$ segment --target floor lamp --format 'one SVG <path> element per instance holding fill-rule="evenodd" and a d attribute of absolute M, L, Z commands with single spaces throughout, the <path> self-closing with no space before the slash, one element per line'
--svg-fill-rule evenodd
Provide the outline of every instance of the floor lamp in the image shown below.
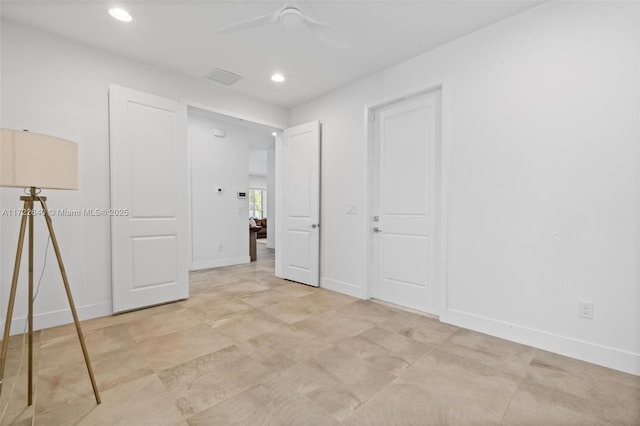
<path fill-rule="evenodd" d="M 23 131 L 0 129 L 0 186 L 25 188 L 29 189 L 28 195 L 20 197 L 24 204 L 21 214 L 21 222 L 15 261 L 0 355 L 0 393 L 1 393 L 10 332 L 26 229 L 28 224 L 28 379 L 28 406 L 33 404 L 33 280 L 34 216 L 40 215 L 44 217 L 55 253 L 78 336 L 97 404 L 101 401 L 67 277 L 45 197 L 38 195 L 41 188 L 74 190 L 78 189 L 78 161 L 77 144 L 60 138 Z M 41 210 L 34 209 L 36 201 L 40 203 Z"/>

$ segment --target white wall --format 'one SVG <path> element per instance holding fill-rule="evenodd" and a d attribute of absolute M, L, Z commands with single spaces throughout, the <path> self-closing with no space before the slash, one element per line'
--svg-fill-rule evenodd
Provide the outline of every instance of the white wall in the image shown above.
<path fill-rule="evenodd" d="M 80 159 L 80 191 L 48 191 L 50 208 L 109 208 L 108 85 L 116 84 L 175 99 L 186 99 L 264 121 L 287 124 L 287 113 L 283 109 L 233 93 L 210 82 L 193 80 L 129 59 L 101 51 L 3 20 L 0 39 L 1 107 L 0 127 L 26 129 L 76 141 L 79 145 Z M 111 314 L 110 232 L 109 218 L 73 218 L 55 217 L 54 222 L 66 267 L 81 319 Z M 50 326 L 72 320 L 51 249 L 41 291 L 35 305 L 36 327 Z M 0 270 L 1 295 L 0 306 L 5 310 L 19 224 L 17 218 L 3 216 L 0 220 L 0 249 L 1 253 Z M 23 331 L 20 323 L 26 312 L 26 269 L 22 269 L 19 298 L 14 317 L 18 320 L 14 330 Z M 38 273 L 42 264 L 46 232 L 40 220 L 36 220 L 36 268 Z M 0 194 L 0 208 L 17 208 L 21 190 L 1 189 Z"/>
<path fill-rule="evenodd" d="M 447 171 L 448 229 L 447 302 L 441 320 L 640 375 L 639 186 L 639 3 L 605 2 L 549 2 L 390 68 L 290 111 L 290 125 L 316 120 L 323 122 L 322 233 L 322 286 L 361 296 L 365 296 L 365 195 L 364 105 L 443 84 L 443 138 Z M 593 301 L 596 313 L 593 321 L 577 318 L 578 300 Z M 355 202 L 359 206 L 358 215 L 344 215 L 344 204 Z"/>
<path fill-rule="evenodd" d="M 251 188 L 266 189 L 267 187 L 267 176 L 251 175 L 249 175 L 249 187 Z M 266 155 L 266 150 L 265 153 Z"/>
<path fill-rule="evenodd" d="M 248 162 L 249 152 L 247 141 L 248 129 L 215 120 L 211 114 L 200 110 L 189 108 L 188 128 L 191 156 L 191 190 L 192 270 L 246 263 L 250 263 L 248 233 L 248 198 L 240 199 L 236 196 L 238 191 L 248 192 L 249 186 Z M 224 139 L 213 135 L 213 129 L 222 129 L 226 132 Z M 216 188 L 222 188 L 222 192 L 218 192 Z"/>
<path fill-rule="evenodd" d="M 266 176 L 267 172 L 267 149 L 260 149 L 250 148 L 249 155 L 249 170 L 250 174 L 255 175 Z"/>

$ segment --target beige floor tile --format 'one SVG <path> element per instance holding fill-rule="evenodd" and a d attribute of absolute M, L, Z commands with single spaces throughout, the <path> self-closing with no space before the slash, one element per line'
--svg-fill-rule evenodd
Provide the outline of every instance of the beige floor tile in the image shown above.
<path fill-rule="evenodd" d="M 49 411 L 36 415 L 36 424 L 47 425 L 109 426 L 118 425 L 126 426 L 153 425 L 164 425 L 171 426 L 182 423 L 184 419 L 157 376 L 153 374 L 121 385 L 102 393 L 102 402 L 99 406 L 90 398 L 85 398 L 66 405 L 60 405 Z"/>
<path fill-rule="evenodd" d="M 233 342 L 219 333 L 213 330 L 207 324 L 167 335 L 147 340 L 137 344 L 138 350 L 144 355 L 156 372 L 181 364 L 185 362 L 232 345 Z"/>
<path fill-rule="evenodd" d="M 249 343 L 249 341 L 236 341 L 235 345 L 241 350 L 253 359 L 259 362 L 267 368 L 276 373 L 282 370 L 290 367 L 295 364 L 295 361 L 283 353 L 271 353 L 255 346 Z"/>
<path fill-rule="evenodd" d="M 380 391 L 396 378 L 388 371 L 392 369 L 382 364 L 359 358 L 352 354 L 344 352 L 338 348 L 332 347 L 320 353 L 310 360 L 292 367 L 279 374 L 298 391 L 323 408 L 337 420 L 342 421 L 351 415 L 354 409 Z M 386 371 L 381 367 L 386 367 Z"/>
<path fill-rule="evenodd" d="M 181 309 L 181 306 L 179 305 L 179 301 L 158 305 L 151 307 L 135 310 L 114 315 L 114 317 L 118 318 L 122 318 L 124 322 L 135 320 L 148 316 L 155 315 Z"/>
<path fill-rule="evenodd" d="M 328 426 L 338 424 L 322 410 L 310 401 L 296 392 L 280 379 L 274 378 L 266 382 L 253 387 L 238 395 L 220 403 L 197 415 L 187 419 L 189 424 L 193 426 L 230 425 L 242 426 L 247 425 L 280 426 L 296 425 L 305 426 Z"/>
<path fill-rule="evenodd" d="M 388 372 L 395 375 L 399 374 L 430 350 L 432 347 L 412 340 L 403 336 L 397 335 L 382 329 L 377 328 L 373 328 L 353 337 L 344 340 L 337 344 L 337 348 L 375 365 L 379 372 Z"/>
<path fill-rule="evenodd" d="M 354 354 L 345 352 L 337 347 L 332 347 L 322 352 L 312 359 L 305 363 L 316 366 L 338 379 L 348 387 L 361 401 L 365 401 L 375 394 L 385 385 L 397 378 L 391 374 L 391 368 L 383 363 L 375 359 L 367 360 L 358 357 Z"/>
<path fill-rule="evenodd" d="M 411 394 L 411 399 L 417 406 L 420 401 L 429 401 L 429 405 L 433 408 L 432 414 L 447 414 L 448 422 L 458 419 L 462 422 L 478 421 L 493 422 L 500 421 L 519 383 L 519 378 L 515 376 L 468 359 L 436 348 L 411 366 L 384 392 L 387 396 L 397 392 L 398 395 Z M 376 411 L 373 399 L 371 405 L 367 404 L 369 410 Z M 381 395 L 377 402 L 383 401 Z"/>
<path fill-rule="evenodd" d="M 251 305 L 244 302 L 239 298 L 234 296 L 225 295 L 209 300 L 202 303 L 195 304 L 189 308 L 190 311 L 201 319 L 209 324 L 214 321 L 236 313 L 245 312 L 254 309 Z"/>
<path fill-rule="evenodd" d="M 270 331 L 276 328 L 285 326 L 285 323 L 257 309 L 230 315 L 210 323 L 212 329 L 234 341 L 242 341 Z"/>
<path fill-rule="evenodd" d="M 450 338 L 439 346 L 447 351 L 476 361 L 497 369 L 501 369 L 515 375 L 522 377 L 535 353 L 534 348 L 469 330 L 461 329 L 453 334 Z"/>
<path fill-rule="evenodd" d="M 73 335 L 49 340 L 43 340 L 40 347 L 39 367 L 41 370 L 45 369 L 56 368 L 66 365 L 84 363 L 84 360 L 80 343 L 77 336 Z M 107 327 L 84 331 L 83 332 L 88 353 L 92 357 L 101 353 L 127 349 L 133 347 L 135 343 L 123 324 L 120 324 Z"/>
<path fill-rule="evenodd" d="M 246 355 L 235 346 L 231 346 L 218 351 L 214 352 L 160 372 L 159 376 L 185 417 L 193 415 L 198 413 L 265 380 L 273 374 L 269 369 Z"/>
<path fill-rule="evenodd" d="M 87 331 L 112 326 L 121 324 L 126 321 L 123 316 L 117 315 L 108 316 L 97 318 L 85 321 L 81 321 L 81 328 L 83 333 Z M 41 330 L 42 338 L 43 341 L 50 340 L 62 337 L 76 336 L 77 332 L 74 323 L 62 325 Z"/>
<path fill-rule="evenodd" d="M 333 376 L 316 364 L 307 362 L 295 365 L 281 372 L 280 376 L 298 392 L 305 396 L 327 412 L 337 421 L 341 421 L 352 415 L 354 410 L 363 402 L 349 386 L 342 382 L 337 378 Z"/>
<path fill-rule="evenodd" d="M 388 307 L 382 305 L 374 302 L 361 300 L 357 300 L 338 308 L 338 312 L 346 314 L 348 316 L 364 320 L 370 321 L 377 324 L 388 320 L 402 311 Z"/>
<path fill-rule="evenodd" d="M 535 355 L 526 374 L 525 378 L 529 381 L 544 385 L 572 395 L 592 401 L 603 403 L 617 414 L 609 416 L 618 423 L 640 424 L 640 377 L 624 373 L 543 351 L 538 350 Z"/>
<path fill-rule="evenodd" d="M 319 289 L 319 290 L 310 295 L 302 296 L 301 299 L 316 306 L 324 308 L 327 310 L 340 308 L 339 307 L 356 301 L 359 299 L 346 295 L 324 289 Z"/>
<path fill-rule="evenodd" d="M 293 299 L 293 297 L 277 291 L 270 288 L 270 289 L 254 293 L 241 296 L 240 298 L 243 302 L 248 304 L 256 308 L 262 308 L 268 306 L 273 305 L 287 301 Z"/>
<path fill-rule="evenodd" d="M 273 288 L 284 285 L 297 285 L 290 281 L 274 276 L 274 268 L 271 266 L 270 270 L 259 276 L 257 279 L 258 282 L 263 285 L 267 285 L 271 288 Z"/>
<path fill-rule="evenodd" d="M 128 331 L 136 342 L 168 334 L 204 324 L 204 322 L 195 315 L 185 309 L 179 309 L 170 312 L 157 314 L 145 317 L 140 319 L 127 322 L 126 327 Z"/>
<path fill-rule="evenodd" d="M 34 412 L 33 407 L 29 407 L 27 403 L 27 388 L 28 378 L 27 374 L 22 374 L 18 376 L 14 374 L 6 374 L 2 386 L 2 392 L 0 398 L 0 414 L 6 410 L 4 417 L 0 423 L 1 426 L 17 424 L 22 420 L 29 420 L 29 425 Z"/>
<path fill-rule="evenodd" d="M 188 424 L 329 425 L 341 420 L 348 425 L 489 425 L 640 424 L 640 378 L 444 324 L 434 319 L 277 278 L 273 274 L 273 251 L 259 246 L 258 262 L 191 273 L 190 299 L 82 323 L 103 403 L 97 407 L 73 324 L 36 332 L 36 425 L 187 425 L 183 412 L 189 415 Z M 33 410 L 26 407 L 26 373 L 21 373 L 3 424 L 30 426 Z M 7 401 L 21 355 L 21 336 L 13 336 L 9 343 L 6 374 L 0 405 Z"/>
<path fill-rule="evenodd" d="M 330 343 L 320 339 L 315 339 L 310 335 L 303 332 L 292 326 L 284 326 L 274 329 L 274 330 L 237 343 L 238 347 L 250 356 L 264 364 L 264 365 L 277 371 L 287 368 L 296 363 L 304 361 L 313 357 L 330 346 Z"/>
<path fill-rule="evenodd" d="M 87 331 L 108 327 L 125 323 L 149 316 L 155 315 L 181 309 L 181 306 L 177 303 L 169 303 L 134 311 L 87 320 L 81 322 L 81 326 L 83 333 Z M 54 339 L 61 337 L 76 336 L 76 329 L 74 323 L 64 325 L 41 330 L 43 341 Z"/>
<path fill-rule="evenodd" d="M 297 329 L 313 336 L 318 339 L 323 339 L 334 343 L 345 338 L 351 337 L 375 326 L 369 321 L 360 320 L 332 311 L 326 312 L 306 319 L 293 324 Z"/>
<path fill-rule="evenodd" d="M 242 270 L 237 271 L 233 276 L 236 279 L 246 282 L 263 285 L 258 281 L 264 272 L 256 267 L 252 266 L 246 267 Z M 256 291 L 260 291 L 260 290 L 256 288 Z"/>
<path fill-rule="evenodd" d="M 634 419 L 632 417 L 622 418 L 615 408 L 602 403 L 598 403 L 566 393 L 560 391 L 553 388 L 525 380 L 520 386 L 515 394 L 503 419 L 503 424 L 532 425 L 599 425 L 608 424 L 627 425 L 640 424 L 640 415 Z"/>
<path fill-rule="evenodd" d="M 256 282 L 256 280 L 243 280 L 238 282 L 227 284 L 217 287 L 218 290 L 228 295 L 241 297 L 239 296 L 250 294 L 261 291 L 268 290 L 269 288 Z"/>
<path fill-rule="evenodd" d="M 194 286 L 190 286 L 190 295 L 188 299 L 176 303 L 183 308 L 191 308 L 204 303 L 213 302 L 229 296 L 223 292 L 218 290 L 214 287 L 210 287 L 203 285 L 198 287 L 207 288 L 210 291 L 198 293 L 193 293 Z"/>
<path fill-rule="evenodd" d="M 260 309 L 286 323 L 291 324 L 305 319 L 317 314 L 327 311 L 329 309 L 311 301 L 305 300 L 307 296 L 300 298 L 289 298 L 289 300 L 269 306 Z M 272 290 L 276 292 L 278 290 Z"/>
<path fill-rule="evenodd" d="M 189 292 L 189 296 L 188 300 L 195 297 L 204 297 L 208 295 L 215 294 L 223 294 L 219 287 L 233 283 L 242 281 L 232 277 L 232 276 L 228 274 L 225 276 L 221 276 L 215 279 L 212 279 L 208 282 L 200 282 L 190 281 Z"/>
<path fill-rule="evenodd" d="M 443 342 L 453 335 L 459 328 L 427 317 L 405 312 L 400 312 L 387 320 L 380 323 L 379 326 L 384 329 L 395 332 L 402 335 L 413 339 L 421 343 L 437 345 Z"/>
<path fill-rule="evenodd" d="M 6 378 L 25 373 L 28 371 L 28 333 L 15 335 L 10 337 L 5 362 L 5 367 L 4 374 Z M 40 332 L 36 330 L 33 334 L 32 341 L 33 359 L 35 360 L 39 357 L 40 347 Z"/>
<path fill-rule="evenodd" d="M 433 349 L 432 345 L 420 343 L 414 340 L 390 331 L 382 329 L 378 327 L 374 327 L 359 334 L 357 337 L 363 338 L 401 357 L 411 364 L 418 360 L 426 353 Z"/>
<path fill-rule="evenodd" d="M 451 397 L 451 405 L 439 400 L 433 401 L 432 395 L 422 387 L 410 384 L 394 382 L 370 400 L 358 408 L 354 414 L 341 424 L 348 426 L 416 426 L 439 425 L 464 426 L 470 425 L 485 426 L 501 424 L 497 421 L 488 420 L 482 413 L 477 413 L 472 410 L 468 410 L 455 403 L 455 398 Z"/>
<path fill-rule="evenodd" d="M 40 370 L 38 376 L 38 393 L 47 397 L 38 399 L 38 412 L 46 411 L 60 404 L 68 404 L 78 399 L 93 395 L 90 379 L 83 359 L 73 364 L 64 364 L 58 367 Z M 91 357 L 91 362 L 98 388 L 100 393 L 133 380 L 153 374 L 153 370 L 145 358 L 133 347 L 126 349 L 100 353 Z"/>
<path fill-rule="evenodd" d="M 319 291 L 317 288 L 302 284 L 287 281 L 287 282 L 281 284 L 274 288 L 278 291 L 282 292 L 289 295 L 293 297 L 301 297 L 313 294 Z"/>
<path fill-rule="evenodd" d="M 541 379 L 546 381 L 550 380 L 554 377 L 558 377 L 561 381 L 565 381 L 569 376 L 584 377 L 590 377 L 597 381 L 604 380 L 619 383 L 623 385 L 640 388 L 640 376 L 633 375 L 611 369 L 538 349 L 536 350 L 530 366 L 531 375 L 527 379 L 534 379 L 539 375 Z"/>

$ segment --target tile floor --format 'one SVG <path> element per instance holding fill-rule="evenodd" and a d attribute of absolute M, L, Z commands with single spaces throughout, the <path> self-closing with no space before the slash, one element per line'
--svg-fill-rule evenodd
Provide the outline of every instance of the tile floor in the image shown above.
<path fill-rule="evenodd" d="M 15 381 L 21 354 L 22 336 L 11 339 L 0 409 L 7 407 L 2 424 L 35 425 L 298 425 L 418 425 L 443 424 L 572 425 L 607 424 L 640 425 L 640 378 L 509 342 L 373 303 L 275 278 L 273 253 L 260 244 L 259 261 L 246 265 L 191 273 L 191 296 L 189 300 L 116 316 L 82 322 L 103 402 L 96 406 L 72 325 L 43 330 L 36 335 L 37 374 L 35 409 L 26 407 L 25 369 Z"/>

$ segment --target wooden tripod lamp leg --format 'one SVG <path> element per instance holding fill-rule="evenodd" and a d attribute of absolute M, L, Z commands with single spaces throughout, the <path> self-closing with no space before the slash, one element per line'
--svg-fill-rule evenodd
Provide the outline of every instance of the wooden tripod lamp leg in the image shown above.
<path fill-rule="evenodd" d="M 86 347 L 80 324 L 64 266 L 53 227 L 52 221 L 47 209 L 46 203 L 41 199 L 40 199 L 44 212 L 45 218 L 59 267 L 63 280 L 64 285 L 71 311 L 82 350 L 97 404 L 101 403 L 99 392 L 95 379 L 90 360 Z"/>
<path fill-rule="evenodd" d="M 31 200 L 26 202 L 28 205 L 27 213 L 29 211 L 28 226 L 29 239 L 28 244 L 28 319 L 28 378 L 28 406 L 31 406 L 33 402 L 33 287 L 34 265 L 34 217 L 33 213 L 34 203 L 33 198 Z"/>
<path fill-rule="evenodd" d="M 24 238 L 26 229 L 27 217 L 26 213 L 27 209 L 27 202 L 25 201 L 21 223 L 19 234 L 17 251 L 16 256 L 10 293 L 7 310 L 3 336 L 2 347 L 0 355 L 0 394 L 1 394 L 4 375 L 5 364 L 12 318 L 18 280 L 23 248 Z"/>

